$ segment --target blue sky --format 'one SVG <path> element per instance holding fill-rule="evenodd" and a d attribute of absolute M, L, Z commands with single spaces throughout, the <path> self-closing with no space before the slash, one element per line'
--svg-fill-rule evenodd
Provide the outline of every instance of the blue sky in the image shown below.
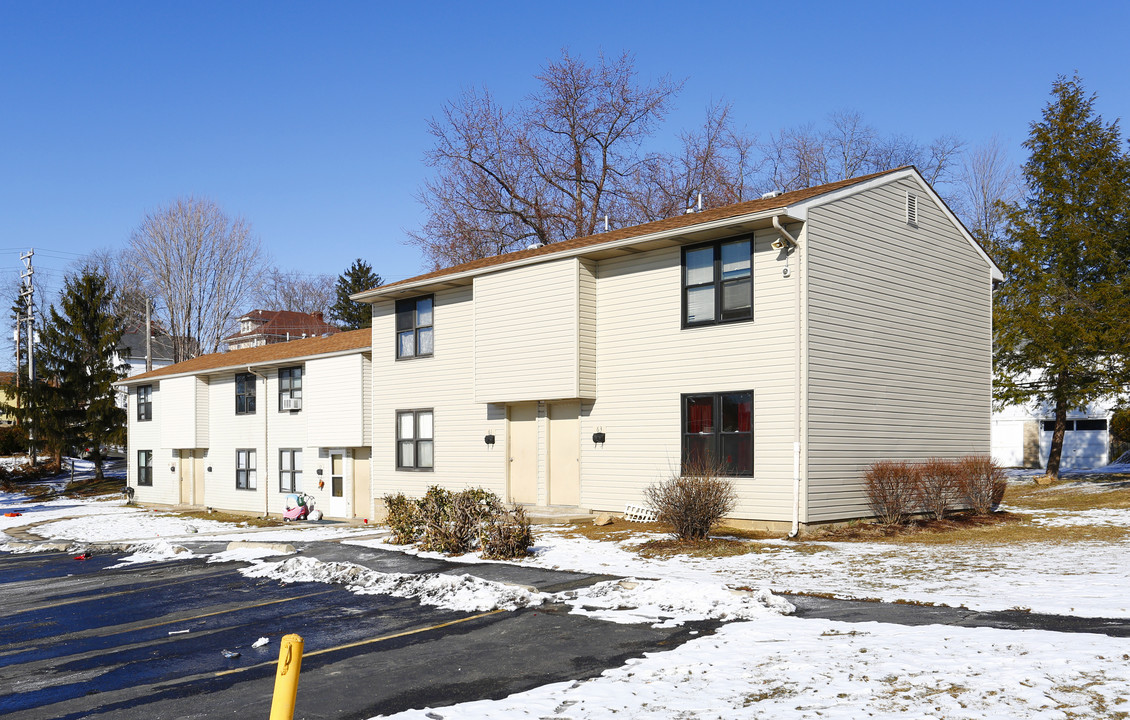
<path fill-rule="evenodd" d="M 738 120 L 756 133 L 823 119 L 833 110 L 856 109 L 875 127 L 925 140 L 951 132 L 976 145 L 998 134 L 1021 161 L 1029 123 L 1038 117 L 1056 75 L 1080 72 L 1106 120 L 1130 115 L 1127 40 L 1130 35 L 1130 4 L 1109 2 L 783 3 L 571 3 L 18 2 L 0 1 L 0 288 L 18 273 L 20 251 L 35 247 L 37 266 L 56 287 L 71 261 L 92 249 L 121 247 L 145 213 L 183 195 L 207 196 L 250 221 L 277 264 L 284 269 L 336 275 L 361 256 L 389 281 L 422 272 L 420 254 L 403 239 L 424 221 L 414 195 L 429 172 L 421 158 L 430 144 L 424 123 L 465 87 L 486 85 L 504 102 L 512 104 L 534 89 L 532 75 L 565 47 L 585 58 L 631 51 L 644 78 L 667 74 L 687 81 L 665 129 L 668 135 L 697 124 L 710 101 L 732 100 Z"/>

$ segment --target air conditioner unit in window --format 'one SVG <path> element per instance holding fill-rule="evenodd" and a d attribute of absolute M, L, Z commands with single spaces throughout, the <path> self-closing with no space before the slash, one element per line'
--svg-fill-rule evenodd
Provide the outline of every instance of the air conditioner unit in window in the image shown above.
<path fill-rule="evenodd" d="M 302 400 L 299 398 L 281 398 L 281 410 L 300 410 L 302 406 Z"/>

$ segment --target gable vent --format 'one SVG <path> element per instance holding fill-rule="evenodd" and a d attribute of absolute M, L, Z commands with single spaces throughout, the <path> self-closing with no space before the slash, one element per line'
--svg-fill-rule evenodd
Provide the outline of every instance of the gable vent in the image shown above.
<path fill-rule="evenodd" d="M 918 200 L 917 196 L 908 192 L 906 195 L 906 220 L 907 224 L 914 227 L 918 227 Z"/>

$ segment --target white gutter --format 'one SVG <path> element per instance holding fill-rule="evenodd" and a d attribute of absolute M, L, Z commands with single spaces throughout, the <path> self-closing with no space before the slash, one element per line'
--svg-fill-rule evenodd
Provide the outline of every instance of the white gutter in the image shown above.
<path fill-rule="evenodd" d="M 206 368 L 198 370 L 174 373 L 150 377 L 135 376 L 116 381 L 113 385 L 126 387 L 136 384 L 146 384 L 156 381 L 184 377 L 208 375 L 240 370 L 254 366 L 263 367 L 348 355 L 362 353 L 371 351 L 371 345 L 352 349 L 311 355 L 288 357 L 265 361 L 248 365 L 242 363 L 236 365 Z"/>
<path fill-rule="evenodd" d="M 795 538 L 799 533 L 800 504 L 801 494 L 801 430 L 802 414 L 801 403 L 802 335 L 801 328 L 802 316 L 800 282 L 800 259 L 798 254 L 796 267 L 791 276 L 794 283 L 794 304 L 795 308 L 794 329 L 794 355 L 795 359 L 794 376 L 794 395 L 795 411 L 794 416 L 793 469 L 793 494 L 792 523 L 788 538 Z M 790 245 L 785 251 L 790 254 L 800 248 L 797 239 L 786 230 L 781 223 L 779 214 L 772 217 L 772 225 L 777 231 Z"/>
<path fill-rule="evenodd" d="M 622 248 L 681 236 L 691 232 L 700 232 L 724 228 L 731 225 L 767 219 L 778 216 L 791 216 L 790 207 L 785 206 L 743 215 L 733 216 L 722 219 L 609 242 L 545 254 L 541 254 L 491 266 L 380 287 L 350 295 L 351 300 L 362 302 L 390 294 L 444 282 L 469 278 L 475 276 L 553 260 L 582 256 L 590 253 Z"/>
<path fill-rule="evenodd" d="M 772 218 L 772 226 L 790 243 L 790 247 L 794 248 L 798 246 L 798 241 L 780 224 L 780 215 L 774 215 Z"/>

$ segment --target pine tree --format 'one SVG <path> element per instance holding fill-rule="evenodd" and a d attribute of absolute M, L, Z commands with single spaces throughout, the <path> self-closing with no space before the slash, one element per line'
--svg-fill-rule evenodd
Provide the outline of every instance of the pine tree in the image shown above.
<path fill-rule="evenodd" d="M 1095 95 L 1086 95 L 1081 79 L 1060 77 L 1053 85 L 1052 97 L 1039 122 L 1033 123 L 1025 145 L 1031 155 L 1023 170 L 1027 197 L 1007 207 L 1007 236 L 999 258 L 1007 281 L 996 291 L 994 317 L 995 331 L 996 399 L 1006 404 L 1036 402 L 1054 406 L 1055 424 L 1047 467 L 1048 476 L 1058 477 L 1068 411 L 1124 390 L 1127 380 L 1127 360 L 1130 350 L 1130 159 L 1124 154 L 1117 121 L 1107 124 L 1094 111 Z"/>
<path fill-rule="evenodd" d="M 113 292 L 104 276 L 89 271 L 80 275 L 67 277 L 60 301 L 61 312 L 52 306 L 48 312 L 41 334 L 40 350 L 37 356 L 37 381 L 27 396 L 38 417 L 35 423 L 40 443 L 58 449 L 87 448 L 94 463 L 96 480 L 103 480 L 103 463 L 107 446 L 124 443 L 126 412 L 117 405 L 113 383 L 125 375 L 126 366 L 114 364 L 114 351 L 119 345 L 124 329 L 121 320 L 114 315 Z"/>
<path fill-rule="evenodd" d="M 349 330 L 372 327 L 371 306 L 350 300 L 349 295 L 371 289 L 381 285 L 383 281 L 379 275 L 373 272 L 371 265 L 358 258 L 336 281 L 336 300 L 330 309 L 330 317 L 344 329 Z"/>

